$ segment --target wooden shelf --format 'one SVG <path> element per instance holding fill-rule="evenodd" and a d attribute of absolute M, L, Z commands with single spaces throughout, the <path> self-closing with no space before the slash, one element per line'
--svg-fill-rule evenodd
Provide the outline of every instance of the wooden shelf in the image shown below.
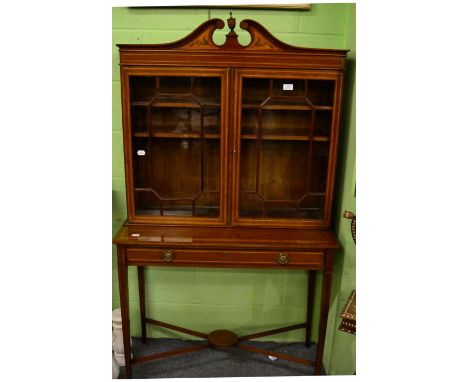
<path fill-rule="evenodd" d="M 184 139 L 191 138 L 200 139 L 202 138 L 201 133 L 188 133 L 168 132 L 162 132 L 158 133 L 151 134 L 151 137 L 156 138 L 173 138 Z M 219 139 L 221 134 L 210 133 L 206 133 L 202 136 L 206 139 Z M 135 132 L 132 137 L 145 138 L 150 138 L 150 134 L 147 132 Z"/>
<path fill-rule="evenodd" d="M 318 208 L 267 208 L 264 215 L 262 210 L 240 209 L 239 214 L 240 217 L 250 217 L 254 219 L 275 218 L 279 218 L 290 219 L 292 215 L 296 219 L 312 219 L 310 218 L 320 219 L 322 212 L 322 208 L 316 207 Z"/>
<path fill-rule="evenodd" d="M 150 103 L 150 101 L 135 101 L 130 103 L 133 108 L 133 106 L 140 107 L 148 107 Z"/>
<path fill-rule="evenodd" d="M 327 194 L 324 192 L 309 192 L 305 195 L 308 196 L 324 196 Z M 247 194 L 256 195 L 257 193 L 257 192 L 253 190 L 254 191 L 239 191 L 239 194 L 242 195 L 249 195 Z M 272 202 L 271 200 L 268 202 Z"/>
<path fill-rule="evenodd" d="M 201 105 L 195 102 L 157 102 L 153 104 L 152 103 L 151 107 L 156 108 L 160 107 L 161 108 L 191 108 L 195 109 L 208 108 L 217 108 L 221 105 L 218 103 L 209 103 L 203 104 Z"/>
<path fill-rule="evenodd" d="M 266 134 L 261 136 L 262 141 L 263 140 L 284 140 L 303 141 L 307 141 L 310 139 L 309 136 L 295 135 L 276 135 Z M 255 134 L 242 134 L 240 139 L 254 140 L 258 139 L 257 135 Z"/>
<path fill-rule="evenodd" d="M 330 138 L 326 136 L 314 136 L 312 140 L 316 142 L 329 142 L 330 140 Z"/>
<path fill-rule="evenodd" d="M 163 215 L 161 215 L 161 209 L 156 209 L 136 210 L 136 215 L 157 216 L 193 216 L 193 209 L 190 205 L 189 207 L 167 208 L 163 208 Z M 219 213 L 219 207 L 215 206 L 204 206 L 195 206 L 196 215 L 197 217 L 197 213 L 203 216 L 217 216 Z"/>
<path fill-rule="evenodd" d="M 279 104 L 267 104 L 263 106 L 259 104 L 246 104 L 242 105 L 242 109 L 258 109 L 260 108 L 266 110 L 324 110 L 329 111 L 333 110 L 333 106 L 326 106 L 320 105 L 316 106 L 308 105 L 301 105 Z"/>
<path fill-rule="evenodd" d="M 201 103 L 200 105 L 195 101 L 178 101 L 176 100 L 172 101 L 168 100 L 160 101 L 157 100 L 153 102 L 149 101 L 137 101 L 131 102 L 131 106 L 142 107 L 163 108 L 191 108 L 195 109 L 208 108 L 219 108 L 221 103 L 211 100 L 206 100 L 198 99 Z"/>
<path fill-rule="evenodd" d="M 293 135 L 265 134 L 261 136 L 261 140 L 273 140 L 294 141 L 309 141 L 311 137 L 304 135 Z M 318 142 L 328 142 L 330 137 L 321 136 L 314 136 L 311 141 Z M 240 139 L 255 140 L 258 138 L 256 134 L 242 134 Z"/>

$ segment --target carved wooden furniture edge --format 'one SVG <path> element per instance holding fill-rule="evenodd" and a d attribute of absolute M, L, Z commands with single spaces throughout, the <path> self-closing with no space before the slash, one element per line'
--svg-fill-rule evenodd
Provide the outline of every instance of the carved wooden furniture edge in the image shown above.
<path fill-rule="evenodd" d="M 309 48 L 294 46 L 286 43 L 273 36 L 267 29 L 257 22 L 249 19 L 245 19 L 240 24 L 241 28 L 248 31 L 251 36 L 251 42 L 244 48 L 248 49 L 256 45 L 263 47 L 267 44 L 266 41 L 272 42 L 270 48 L 276 50 L 292 51 L 308 53 L 327 54 L 345 56 L 349 50 L 325 49 Z"/>
<path fill-rule="evenodd" d="M 311 54 L 318 55 L 325 55 L 345 57 L 349 50 L 337 49 L 308 48 L 295 46 L 282 42 L 271 34 L 267 29 L 257 22 L 249 19 L 245 19 L 240 23 L 240 27 L 248 32 L 251 36 L 251 40 L 249 44 L 245 46 L 239 44 L 237 40 L 237 34 L 230 34 L 226 35 L 226 42 L 222 45 L 217 45 L 213 40 L 213 34 L 218 29 L 223 29 L 225 24 L 223 20 L 215 18 L 203 23 L 188 35 L 174 42 L 157 44 L 116 44 L 121 51 L 136 50 L 171 50 L 176 48 L 191 51 L 195 50 L 200 51 L 210 51 L 215 50 L 228 52 L 234 50 L 237 52 L 250 52 L 254 51 L 259 53 L 264 52 L 290 52 Z"/>

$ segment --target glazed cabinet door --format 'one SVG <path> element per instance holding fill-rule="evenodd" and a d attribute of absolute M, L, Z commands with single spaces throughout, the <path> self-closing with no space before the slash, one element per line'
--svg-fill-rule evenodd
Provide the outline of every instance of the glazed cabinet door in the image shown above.
<path fill-rule="evenodd" d="M 226 183 L 227 163 L 226 156 L 227 74 L 226 70 L 194 69 L 137 68 L 126 67 L 122 69 L 122 90 L 128 211 L 129 221 L 160 224 L 221 225 L 226 223 Z"/>
<path fill-rule="evenodd" d="M 338 124 L 341 94 L 341 73 L 313 71 L 238 70 L 236 74 L 236 85 L 239 90 L 236 101 L 235 144 L 233 195 L 233 223 L 237 225 L 290 227 L 325 227 L 329 226 L 333 186 Z"/>

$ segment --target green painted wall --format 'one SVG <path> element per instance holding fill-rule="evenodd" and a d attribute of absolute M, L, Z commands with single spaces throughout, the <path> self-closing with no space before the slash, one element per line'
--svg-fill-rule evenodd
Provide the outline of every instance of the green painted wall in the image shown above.
<path fill-rule="evenodd" d="M 325 363 L 328 373 L 337 375 L 349 374 L 355 371 L 356 353 L 356 336 L 337 330 L 341 320 L 338 316 L 352 290 L 356 288 L 356 247 L 350 231 L 350 220 L 342 218 L 344 210 L 356 212 L 356 202 L 355 198 L 356 186 L 355 162 L 356 152 L 356 89 L 355 78 L 356 56 L 356 9 L 355 4 L 347 4 L 348 15 L 346 23 L 346 33 L 345 48 L 351 50 L 348 54 L 347 67 L 341 126 L 340 153 L 339 165 L 337 171 L 337 197 L 335 209 L 335 229 L 342 248 L 337 252 L 336 263 L 334 270 L 333 298 L 329 316 L 327 341 L 324 358 L 329 363 Z"/>
<path fill-rule="evenodd" d="M 301 271 L 204 269 L 164 269 L 152 268 L 147 270 L 147 309 L 150 316 L 204 332 L 222 328 L 234 329 L 238 335 L 303 321 L 305 316 L 306 282 L 306 272 Z M 355 4 L 314 4 L 309 11 L 261 10 L 237 10 L 233 12 L 238 22 L 246 18 L 254 19 L 262 24 L 277 37 L 287 43 L 306 47 L 341 48 L 352 49 L 342 123 L 342 140 L 337 188 L 341 197 L 337 198 L 336 218 L 336 231 L 343 246 L 337 257 L 333 286 L 331 309 L 324 359 L 324 365 L 328 374 L 352 374 L 355 369 L 355 337 L 336 330 L 339 323 L 338 315 L 350 291 L 355 288 L 355 247 L 349 232 L 349 222 L 340 218 L 343 209 L 355 210 L 354 191 L 355 125 L 354 67 L 355 53 Z M 113 8 L 112 65 L 113 120 L 112 127 L 113 159 L 112 189 L 113 221 L 113 235 L 126 218 L 119 70 L 117 43 L 157 43 L 170 42 L 184 37 L 200 24 L 210 18 L 229 18 L 228 10 L 212 9 Z M 140 336 L 138 297 L 136 285 L 136 269 L 131 267 L 129 273 L 131 321 L 132 336 Z M 113 247 L 112 267 L 113 271 L 112 308 L 119 307 L 119 299 L 116 264 L 116 251 Z M 265 338 L 280 341 L 303 341 L 303 329 Z M 156 337 L 190 337 L 159 328 L 155 330 L 150 328 L 149 335 Z M 214 38 L 218 43 L 222 42 L 227 31 L 216 31 Z M 316 339 L 318 315 L 314 314 L 313 340 Z M 248 42 L 247 32 L 239 31 L 241 43 Z M 319 304 L 319 294 L 316 292 L 315 304 Z M 322 282 L 319 275 L 317 283 Z"/>

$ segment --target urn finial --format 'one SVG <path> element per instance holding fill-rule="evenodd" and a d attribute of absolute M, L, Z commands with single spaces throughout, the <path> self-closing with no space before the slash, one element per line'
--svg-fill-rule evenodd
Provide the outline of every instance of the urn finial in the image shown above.
<path fill-rule="evenodd" d="M 230 12 L 230 17 L 228 20 L 227 18 L 228 26 L 231 30 L 229 33 L 231 34 L 235 34 L 234 29 L 236 25 L 236 19 L 232 17 L 232 12 Z"/>

